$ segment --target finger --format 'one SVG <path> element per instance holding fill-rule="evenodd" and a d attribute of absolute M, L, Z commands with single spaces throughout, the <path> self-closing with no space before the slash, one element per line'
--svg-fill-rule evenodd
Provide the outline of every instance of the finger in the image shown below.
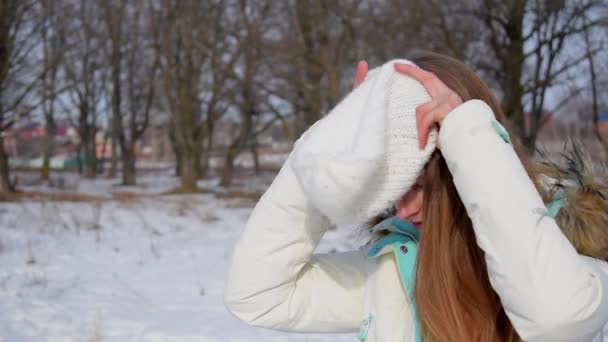
<path fill-rule="evenodd" d="M 463 103 L 461 96 L 454 92 L 451 92 L 447 99 L 447 103 L 448 101 L 453 109 Z"/>
<path fill-rule="evenodd" d="M 419 81 L 425 88 L 433 98 L 434 98 L 440 95 L 442 89 L 447 87 L 432 73 L 413 65 L 399 63 L 395 63 L 394 68 L 398 73 L 404 74 L 413 78 Z"/>
<path fill-rule="evenodd" d="M 442 119 L 450 110 L 450 106 L 446 102 L 442 102 L 425 115 L 422 120 L 418 131 L 419 135 L 420 148 L 423 149 L 427 146 L 428 138 L 430 132 L 434 125 L 439 123 Z"/>
<path fill-rule="evenodd" d="M 353 88 L 357 87 L 362 83 L 366 76 L 368 71 L 368 63 L 365 61 L 360 61 L 357 66 L 357 69 L 356 76 Z"/>
<path fill-rule="evenodd" d="M 423 115 L 427 113 L 436 107 L 439 103 L 438 101 L 434 100 L 431 101 L 426 103 L 424 103 L 416 107 L 416 115 Z"/>
<path fill-rule="evenodd" d="M 436 101 L 432 101 L 423 104 L 416 107 L 416 128 L 418 133 L 418 140 L 419 146 L 422 150 L 423 144 L 423 137 L 421 133 L 424 129 L 424 125 L 425 126 L 429 124 L 425 121 L 431 118 L 427 115 L 433 111 L 436 107 L 440 105 L 440 103 Z"/>
<path fill-rule="evenodd" d="M 428 131 L 430 130 L 429 126 L 433 124 L 432 112 L 428 112 L 423 114 L 417 115 L 417 121 L 416 121 L 418 136 L 419 149 L 423 150 L 426 145 L 426 135 L 428 135 Z"/>

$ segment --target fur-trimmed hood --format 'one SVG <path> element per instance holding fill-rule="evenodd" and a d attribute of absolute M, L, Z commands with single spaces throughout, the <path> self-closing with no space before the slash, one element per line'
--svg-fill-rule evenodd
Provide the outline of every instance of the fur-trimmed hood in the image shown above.
<path fill-rule="evenodd" d="M 576 142 L 572 142 L 565 147 L 560 162 L 541 162 L 540 172 L 550 179 L 549 185 L 543 189 L 543 197 L 548 201 L 558 201 L 563 205 L 555 217 L 559 226 L 580 254 L 608 261 L 608 171 L 605 165 L 601 165 L 591 159 L 588 153 Z"/>

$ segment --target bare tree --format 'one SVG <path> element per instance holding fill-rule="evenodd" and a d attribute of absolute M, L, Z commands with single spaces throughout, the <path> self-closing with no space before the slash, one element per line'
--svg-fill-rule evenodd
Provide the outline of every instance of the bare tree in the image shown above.
<path fill-rule="evenodd" d="M 202 2 L 193 0 L 189 1 L 165 0 L 161 2 L 162 17 L 157 21 L 162 24 L 159 47 L 161 56 L 161 79 L 164 97 L 171 115 L 170 123 L 172 139 L 178 161 L 181 183 L 184 190 L 196 189 L 196 181 L 205 174 L 207 159 L 205 143 L 209 146 L 213 124 L 221 112 L 217 107 L 222 104 L 223 94 L 227 85 L 224 81 L 225 70 L 230 69 L 224 65 L 223 54 L 227 52 L 223 33 L 222 22 L 225 12 L 225 2 L 219 0 Z"/>
<path fill-rule="evenodd" d="M 601 27 L 599 32 L 600 42 L 593 42 L 592 37 L 592 27 L 586 27 L 584 31 L 584 44 L 586 52 L 586 58 L 588 63 L 589 75 L 589 82 L 591 90 L 591 107 L 592 119 L 596 136 L 598 140 L 603 148 L 605 156 L 608 156 L 608 136 L 602 133 L 599 125 L 600 105 L 600 81 L 597 68 L 596 57 L 602 58 L 606 56 L 594 53 L 594 48 L 598 45 L 602 47 L 601 51 L 605 53 L 606 42 L 605 35 L 608 31 L 608 26 L 604 27 Z M 585 17 L 584 21 L 587 22 L 589 19 Z"/>
<path fill-rule="evenodd" d="M 164 14 L 161 43 L 160 47 L 163 60 L 161 75 L 163 82 L 163 88 L 171 115 L 171 128 L 178 161 L 182 187 L 190 189 L 196 188 L 196 181 L 200 176 L 201 172 L 200 157 L 202 153 L 202 140 L 204 136 L 203 128 L 201 124 L 200 94 L 200 82 L 202 69 L 207 57 L 205 42 L 209 36 L 206 17 L 208 11 L 192 1 L 181 2 L 168 0 L 162 2 Z"/>
<path fill-rule="evenodd" d="M 40 172 L 40 176 L 42 180 L 48 180 L 50 176 L 50 161 L 54 151 L 54 140 L 57 129 L 55 114 L 56 100 L 60 92 L 59 77 L 60 66 L 63 53 L 63 46 L 58 29 L 58 5 L 56 1 L 48 0 L 41 0 L 41 16 L 43 16 L 43 21 L 40 32 L 42 49 L 42 64 L 45 70 L 41 79 L 39 90 L 40 99 L 40 107 L 44 116 L 45 124 L 45 138 L 43 154 L 43 160 Z"/>
<path fill-rule="evenodd" d="M 0 192 L 9 192 L 14 190 L 10 175 L 9 159 L 4 144 L 4 132 L 8 131 L 17 121 L 28 114 L 33 106 L 28 97 L 38 82 L 43 72 L 32 58 L 31 52 L 37 47 L 36 38 L 40 25 L 40 19 L 35 10 L 37 2 L 29 0 L 0 0 L 0 50 L 0 135 Z"/>
<path fill-rule="evenodd" d="M 106 27 L 109 44 L 107 54 L 108 64 L 110 68 L 111 97 L 110 101 L 112 110 L 112 116 L 110 120 L 111 156 L 111 163 L 108 176 L 112 178 L 116 176 L 118 160 L 118 135 L 122 128 L 122 118 L 121 113 L 122 97 L 121 87 L 122 83 L 121 74 L 123 61 L 124 39 L 124 28 L 126 17 L 126 10 L 127 2 L 119 1 L 99 1 L 99 5 L 103 12 L 103 17 Z"/>
<path fill-rule="evenodd" d="M 522 0 L 501 1 L 497 0 L 470 1 L 466 0 L 457 2 L 438 0 L 409 3 L 407 14 L 400 16 L 403 4 L 397 1 L 388 1 L 381 6 L 386 14 L 380 20 L 387 23 L 384 27 L 394 38 L 391 43 L 400 46 L 413 46 L 447 53 L 465 61 L 476 69 L 490 85 L 496 87 L 501 96 L 501 103 L 503 110 L 513 123 L 517 133 L 529 152 L 533 151 L 538 132 L 546 121 L 548 108 L 548 93 L 569 82 L 568 73 L 585 62 L 587 54 L 566 47 L 581 39 L 585 29 L 605 24 L 605 17 L 590 14 L 606 10 L 606 1 L 588 0 L 542 1 Z M 591 49 L 592 54 L 598 53 L 599 47 L 594 45 Z M 548 111 L 558 110 L 557 106 Z"/>
<path fill-rule="evenodd" d="M 574 39 L 579 39 L 586 29 L 602 24 L 605 19 L 584 20 L 591 13 L 606 7 L 606 2 L 589 0 L 571 1 L 539 1 L 515 0 L 506 2 L 491 0 L 485 0 L 484 5 L 471 11 L 478 23 L 482 25 L 492 54 L 490 58 L 480 53 L 474 64 L 496 80 L 502 92 L 502 106 L 507 116 L 512 119 L 523 142 L 530 152 L 534 151 L 536 137 L 543 124 L 547 107 L 547 95 L 549 90 L 563 82 L 568 71 L 578 66 L 586 60 L 588 53 L 569 52 L 565 46 Z M 598 48 L 592 48 L 591 53 L 596 53 Z M 524 117 L 527 111 L 529 118 Z"/>
<path fill-rule="evenodd" d="M 106 79 L 106 72 L 104 68 L 102 50 L 106 41 L 102 31 L 103 25 L 99 9 L 96 3 L 85 0 L 80 0 L 66 4 L 64 11 L 65 20 L 62 30 L 67 46 L 65 53 L 63 66 L 66 76 L 66 91 L 69 96 L 70 102 L 69 106 L 64 105 L 64 109 L 71 112 L 74 108 L 76 113 L 70 116 L 71 123 L 77 130 L 80 141 L 78 147 L 79 160 L 84 155 L 84 168 L 80 167 L 86 177 L 91 178 L 96 176 L 98 172 L 98 160 L 96 148 L 96 135 L 100 125 L 99 121 Z"/>
<path fill-rule="evenodd" d="M 103 9 L 109 43 L 108 64 L 111 71 L 111 92 L 110 99 L 112 110 L 111 130 L 113 139 L 118 141 L 121 153 L 122 165 L 122 184 L 127 185 L 135 185 L 136 181 L 136 143 L 141 137 L 148 125 L 154 97 L 159 66 L 158 47 L 157 49 L 158 26 L 153 24 L 153 13 L 144 0 L 137 0 L 127 3 L 120 1 L 101 1 L 100 5 Z M 113 151 L 117 147 L 114 142 Z M 116 167 L 114 160 L 112 168 Z"/>
<path fill-rule="evenodd" d="M 284 80 L 284 88 L 274 94 L 291 103 L 296 117 L 294 137 L 297 137 L 316 121 L 331 107 L 335 105 L 352 84 L 346 77 L 346 72 L 354 67 L 359 55 L 357 30 L 365 31 L 365 27 L 359 27 L 365 9 L 363 0 L 341 1 L 329 1 L 300 0 L 285 2 L 282 6 L 286 22 L 280 25 L 279 39 L 269 42 L 269 52 L 281 58 L 281 63 L 275 63 L 274 77 Z"/>
<path fill-rule="evenodd" d="M 233 77 L 237 80 L 236 85 L 238 91 L 234 98 L 239 116 L 239 131 L 228 147 L 225 159 L 221 182 L 221 186 L 228 186 L 232 183 L 235 158 L 244 150 L 249 147 L 255 155 L 256 137 L 261 132 L 255 127 L 261 116 L 263 90 L 266 77 L 260 78 L 260 70 L 266 62 L 265 58 L 265 36 L 272 27 L 271 3 L 267 1 L 258 1 L 238 0 L 234 5 L 233 21 L 231 26 L 235 28 L 233 35 L 236 39 L 238 47 L 239 62 L 235 65 Z"/>
<path fill-rule="evenodd" d="M 481 36 L 478 24 L 470 20 L 462 20 L 463 13 L 470 8 L 472 2 L 478 5 L 479 1 L 475 0 L 444 1 L 440 0 L 412 0 L 405 3 L 399 0 L 376 0 L 370 2 L 364 12 L 364 20 L 357 23 L 363 26 L 357 39 L 365 45 L 360 47 L 366 60 L 373 62 L 382 62 L 394 58 L 406 58 L 417 50 L 426 50 L 448 54 L 462 60 L 466 60 Z"/>

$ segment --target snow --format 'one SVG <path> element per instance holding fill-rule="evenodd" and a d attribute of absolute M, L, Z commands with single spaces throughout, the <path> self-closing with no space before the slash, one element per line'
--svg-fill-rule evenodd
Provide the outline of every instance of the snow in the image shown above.
<path fill-rule="evenodd" d="M 0 202 L 0 341 L 302 341 L 313 342 L 357 340 L 356 334 L 292 334 L 251 327 L 241 322 L 226 310 L 222 301 L 225 273 L 233 247 L 254 205 L 254 201 L 242 198 L 219 199 L 213 195 L 160 195 L 179 183 L 168 171 L 142 175 L 138 187 L 118 188 L 119 179 L 83 180 L 67 173 L 65 177 L 78 191 L 96 195 L 99 199 L 86 202 L 66 202 L 35 200 L 16 202 Z M 357 229 L 350 227 L 342 227 L 328 231 L 318 249 L 323 252 L 349 250 L 358 247 Z M 272 174 L 256 178 L 242 177 L 239 189 L 262 191 L 272 181 Z M 218 178 L 212 178 L 198 183 L 202 187 L 218 190 Z M 60 192 L 44 185 L 22 186 L 28 190 Z M 111 195 L 118 192 L 132 192 L 140 196 L 120 199 Z M 608 342 L 608 325 L 604 339 Z"/>
<path fill-rule="evenodd" d="M 290 334 L 251 327 L 241 322 L 226 310 L 221 299 L 225 274 L 232 248 L 254 204 L 251 200 L 241 199 L 218 200 L 214 195 L 189 195 L 171 196 L 152 194 L 123 201 L 107 198 L 89 202 L 69 202 L 33 201 L 0 203 L 0 341 L 356 341 L 355 334 L 320 335 L 310 334 Z M 330 230 L 318 249 L 325 251 L 353 248 L 352 229 Z M 83 185 L 87 190 L 99 194 L 108 193 L 115 182 L 100 180 Z M 158 183 L 164 186 L 171 180 L 165 179 Z"/>

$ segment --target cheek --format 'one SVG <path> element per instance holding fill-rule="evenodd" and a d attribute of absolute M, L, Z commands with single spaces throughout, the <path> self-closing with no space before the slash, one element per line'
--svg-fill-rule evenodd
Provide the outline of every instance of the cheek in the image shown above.
<path fill-rule="evenodd" d="M 423 204 L 423 190 L 418 190 L 416 191 L 411 191 L 402 197 L 397 206 L 397 214 L 400 218 L 405 219 L 414 214 L 420 214 L 422 210 Z"/>

